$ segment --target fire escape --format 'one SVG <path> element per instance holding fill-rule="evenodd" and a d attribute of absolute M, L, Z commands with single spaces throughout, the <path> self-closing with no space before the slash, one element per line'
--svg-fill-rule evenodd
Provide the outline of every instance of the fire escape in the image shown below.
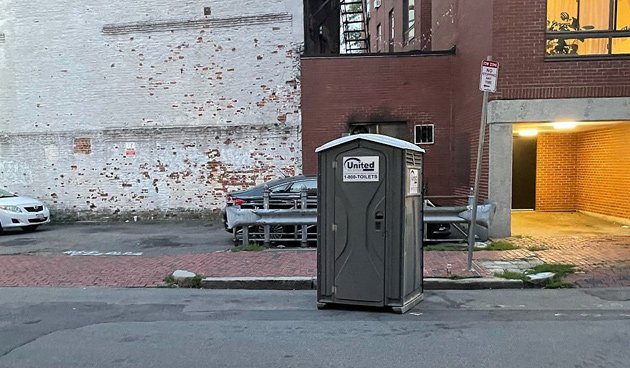
<path fill-rule="evenodd" d="M 367 16 L 365 0 L 341 0 L 340 5 L 340 9 L 342 29 L 342 41 L 345 49 L 345 53 L 350 54 L 369 53 L 369 40 L 367 26 Z"/>

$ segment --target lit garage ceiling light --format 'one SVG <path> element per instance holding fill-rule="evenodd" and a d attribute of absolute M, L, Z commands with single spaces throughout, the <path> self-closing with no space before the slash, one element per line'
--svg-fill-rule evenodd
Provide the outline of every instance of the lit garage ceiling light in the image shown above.
<path fill-rule="evenodd" d="M 556 123 L 552 123 L 552 126 L 555 128 L 553 129 L 563 130 L 574 129 L 577 125 L 577 123 L 575 122 L 554 122 Z"/>
<path fill-rule="evenodd" d="M 527 130 L 523 130 L 519 131 L 519 136 L 526 137 L 530 137 L 535 136 L 538 134 L 538 130 L 536 129 L 525 129 Z"/>

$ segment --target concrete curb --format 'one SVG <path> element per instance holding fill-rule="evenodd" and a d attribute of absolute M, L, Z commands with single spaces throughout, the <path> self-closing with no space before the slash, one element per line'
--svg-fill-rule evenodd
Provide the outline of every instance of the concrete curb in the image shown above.
<path fill-rule="evenodd" d="M 209 289 L 262 289 L 285 290 L 307 290 L 316 289 L 316 278 L 312 277 L 230 277 L 214 278 L 213 277 L 201 279 L 201 287 Z"/>
<path fill-rule="evenodd" d="M 424 288 L 427 290 L 470 290 L 493 289 L 520 289 L 524 288 L 524 284 L 522 280 L 514 280 L 499 278 L 477 278 L 455 279 L 427 278 L 424 281 Z"/>
<path fill-rule="evenodd" d="M 201 280 L 201 287 L 209 289 L 256 289 L 287 290 L 315 290 L 317 281 L 315 277 L 222 277 L 218 278 L 214 277 L 208 277 Z M 524 287 L 522 280 L 511 280 L 499 278 L 479 278 L 457 279 L 426 278 L 424 281 L 424 290 L 470 290 L 493 289 L 520 289 Z"/>

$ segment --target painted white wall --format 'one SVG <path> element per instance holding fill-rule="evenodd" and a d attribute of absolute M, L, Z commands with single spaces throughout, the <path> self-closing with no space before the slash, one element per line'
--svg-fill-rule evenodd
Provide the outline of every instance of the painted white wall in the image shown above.
<path fill-rule="evenodd" d="M 216 0 L 209 2 L 152 0 L 140 2 L 121 1 L 73 0 L 64 2 L 3 0 L 0 6 L 0 62 L 0 186 L 47 200 L 59 213 L 101 216 L 112 214 L 145 213 L 156 216 L 184 212 L 206 213 L 222 206 L 226 191 L 261 182 L 284 172 L 292 173 L 301 171 L 299 56 L 303 44 L 302 2 L 297 0 Z M 78 137 L 91 139 L 92 148 L 89 154 L 75 152 L 73 142 Z M 136 146 L 135 155 L 124 155 L 128 146 Z M 204 6 L 211 7 L 211 16 L 204 16 Z"/>

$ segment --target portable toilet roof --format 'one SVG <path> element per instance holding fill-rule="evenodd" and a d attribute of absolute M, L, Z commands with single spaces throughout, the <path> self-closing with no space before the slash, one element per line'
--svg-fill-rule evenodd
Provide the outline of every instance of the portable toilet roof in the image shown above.
<path fill-rule="evenodd" d="M 384 145 L 406 150 L 410 150 L 424 153 L 425 150 L 410 142 L 384 135 L 378 134 L 358 134 L 342 137 L 329 142 L 319 147 L 314 151 L 317 153 L 344 144 L 348 142 L 360 139 L 378 143 Z"/>

